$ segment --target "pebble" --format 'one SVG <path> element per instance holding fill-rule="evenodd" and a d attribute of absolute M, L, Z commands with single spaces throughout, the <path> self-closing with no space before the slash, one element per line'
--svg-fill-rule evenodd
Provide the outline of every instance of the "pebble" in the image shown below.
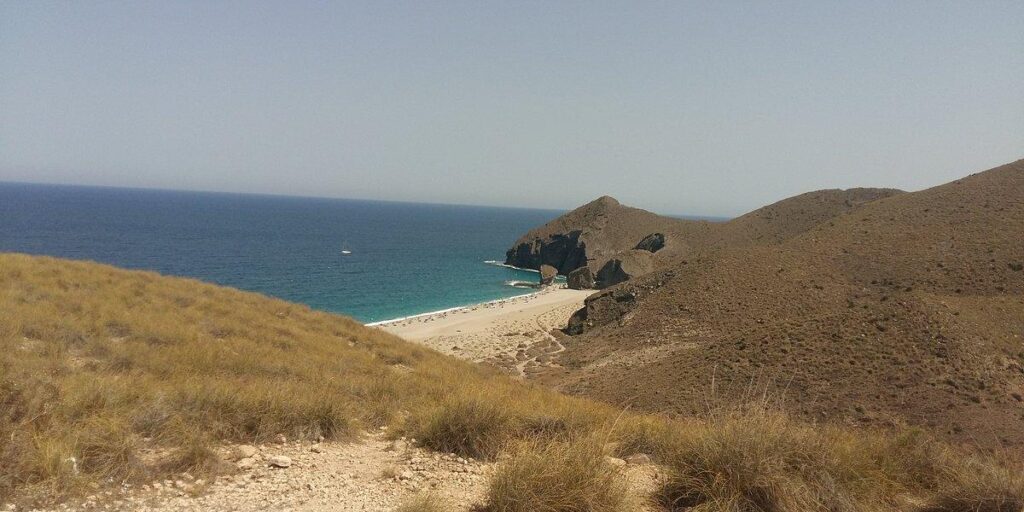
<path fill-rule="evenodd" d="M 625 460 L 627 463 L 636 465 L 649 464 L 651 463 L 651 459 L 649 455 L 642 453 L 638 453 L 629 456 Z"/>
<path fill-rule="evenodd" d="M 620 467 L 626 465 L 626 461 L 622 459 L 614 457 L 609 456 L 605 456 L 605 461 L 609 464 L 613 466 Z"/>
<path fill-rule="evenodd" d="M 235 448 L 236 460 L 238 460 L 255 457 L 257 455 L 258 451 L 256 447 L 249 445 L 240 445 Z"/>
<path fill-rule="evenodd" d="M 268 459 L 268 463 L 271 467 L 282 468 L 289 468 L 292 464 L 292 459 L 289 457 L 281 455 L 276 455 L 278 456 L 273 456 Z"/>

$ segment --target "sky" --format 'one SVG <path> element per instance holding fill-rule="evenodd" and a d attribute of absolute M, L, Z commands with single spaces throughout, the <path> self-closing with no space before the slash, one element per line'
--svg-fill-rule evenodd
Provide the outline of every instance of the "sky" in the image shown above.
<path fill-rule="evenodd" d="M 591 2 L 418 2 L 98 1 L 64 2 L 3 0 L 0 4 L 0 181 L 82 184 L 569 209 L 606 193 L 625 203 L 663 213 L 732 216 L 804 191 L 877 185 L 916 191 L 1024 157 L 1024 1 Z"/>

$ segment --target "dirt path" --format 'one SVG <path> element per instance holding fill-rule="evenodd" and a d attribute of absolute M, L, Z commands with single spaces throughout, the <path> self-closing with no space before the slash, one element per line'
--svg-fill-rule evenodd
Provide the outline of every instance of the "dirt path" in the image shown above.
<path fill-rule="evenodd" d="M 290 443 L 248 447 L 231 447 L 222 449 L 222 456 L 234 465 L 234 471 L 207 482 L 184 474 L 175 479 L 135 487 L 126 485 L 119 491 L 105 491 L 81 501 L 66 503 L 51 511 L 142 511 L 147 512 L 200 511 L 226 512 L 262 510 L 319 512 L 334 511 L 392 511 L 405 502 L 424 493 L 434 494 L 452 512 L 468 512 L 479 508 L 485 501 L 488 478 L 495 468 L 494 464 L 419 449 L 402 440 L 387 441 L 383 432 L 375 432 L 354 443 Z M 616 465 L 622 468 L 636 497 L 647 495 L 653 490 L 657 477 L 656 467 L 649 464 L 627 464 L 619 459 Z M 274 467 L 274 461 L 281 456 L 288 457 L 288 467 Z M 243 457 L 245 448 L 251 449 L 251 456 Z"/>
<path fill-rule="evenodd" d="M 386 441 L 382 433 L 375 433 L 355 443 L 293 443 L 256 447 L 256 454 L 248 460 L 235 461 L 237 472 L 206 482 L 183 475 L 177 479 L 134 488 L 126 486 L 121 494 L 104 492 L 78 504 L 70 504 L 58 510 L 176 511 L 181 510 L 228 511 L 268 510 L 287 511 L 388 511 L 420 493 L 434 493 L 453 511 L 467 511 L 483 502 L 491 464 L 415 448 L 402 441 Z M 286 468 L 271 467 L 271 459 L 278 456 L 288 457 L 292 463 Z M 225 459 L 239 459 L 237 448 L 224 449 Z"/>

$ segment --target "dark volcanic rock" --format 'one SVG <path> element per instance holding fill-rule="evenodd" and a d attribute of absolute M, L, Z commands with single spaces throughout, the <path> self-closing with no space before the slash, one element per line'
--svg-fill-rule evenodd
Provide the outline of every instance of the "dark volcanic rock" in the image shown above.
<path fill-rule="evenodd" d="M 558 273 L 557 269 L 550 265 L 542 264 L 539 271 L 540 275 L 540 280 L 539 282 L 540 286 L 547 286 L 552 284 L 554 280 Z"/>
<path fill-rule="evenodd" d="M 588 267 L 584 266 L 572 271 L 567 277 L 567 284 L 570 289 L 582 290 L 583 289 L 591 289 L 595 287 L 596 283 L 595 277 L 593 271 Z"/>
<path fill-rule="evenodd" d="M 643 238 L 634 249 L 649 251 L 648 252 L 654 253 L 665 247 L 665 235 L 661 233 L 653 233 Z"/>
<path fill-rule="evenodd" d="M 606 288 L 625 281 L 637 276 L 648 273 L 654 269 L 654 264 L 652 258 L 652 253 L 645 250 L 630 250 L 622 253 L 607 261 L 596 274 L 596 284 L 598 288 Z"/>
<path fill-rule="evenodd" d="M 526 233 L 506 253 L 506 264 L 522 268 L 539 269 L 543 263 L 555 267 L 559 274 L 566 275 L 578 268 L 588 266 L 593 270 L 600 268 L 610 258 L 621 252 L 634 248 L 637 241 L 652 233 L 662 233 L 663 242 L 682 231 L 690 229 L 700 229 L 700 223 L 660 216 L 640 209 L 624 206 L 611 197 L 603 196 Z"/>
<path fill-rule="evenodd" d="M 511 249 L 506 252 L 506 264 L 522 268 L 540 269 L 541 265 L 549 265 L 557 269 L 558 273 L 567 274 L 576 268 L 586 265 L 587 260 L 585 243 L 580 240 L 581 231 L 572 231 L 565 233 L 555 233 L 543 238 L 522 239 Z"/>
<path fill-rule="evenodd" d="M 632 309 L 636 300 L 636 296 L 631 290 L 621 289 L 614 289 L 594 294 L 586 299 L 584 307 L 572 315 L 565 330 L 565 334 L 576 335 L 581 334 L 591 328 L 618 321 L 621 317 Z"/>

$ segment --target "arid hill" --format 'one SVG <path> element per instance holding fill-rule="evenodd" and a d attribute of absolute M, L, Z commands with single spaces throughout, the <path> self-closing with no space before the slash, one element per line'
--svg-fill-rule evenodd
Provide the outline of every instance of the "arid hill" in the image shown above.
<path fill-rule="evenodd" d="M 772 243 L 740 243 L 756 231 L 727 236 L 720 248 L 695 254 L 655 272 L 595 294 L 573 320 L 579 336 L 570 339 L 560 360 L 565 369 L 540 376 L 565 390 L 647 410 L 689 414 L 763 393 L 784 397 L 791 408 L 805 418 L 858 424 L 908 424 L 926 427 L 952 440 L 1020 451 L 1024 444 L 1024 160 L 920 192 L 897 194 L 880 191 L 860 195 L 875 200 L 833 215 L 803 217 L 803 231 L 787 239 L 777 231 L 757 237 Z M 794 212 L 776 208 L 777 216 L 744 215 L 748 226 L 763 226 Z"/>
<path fill-rule="evenodd" d="M 852 189 L 815 191 L 786 199 L 726 222 L 693 221 L 663 216 L 640 209 L 624 206 L 610 196 L 603 196 L 523 235 L 506 254 L 506 264 L 524 268 L 538 269 L 543 265 L 554 266 L 562 275 L 570 275 L 576 269 L 588 269 L 595 287 L 604 288 L 672 265 L 686 258 L 727 248 L 778 243 L 801 233 L 828 219 L 857 208 L 868 202 L 901 193 L 891 189 Z"/>
<path fill-rule="evenodd" d="M 608 277 L 615 273 L 613 259 L 618 261 L 619 271 L 637 275 L 651 271 L 663 260 L 669 260 L 674 255 L 687 252 L 686 240 L 695 234 L 709 229 L 710 223 L 665 217 L 644 210 L 624 206 L 610 196 L 603 196 L 523 235 L 506 253 L 506 264 L 524 268 L 538 269 L 543 265 L 550 265 L 563 275 L 568 275 L 574 270 L 586 267 L 596 276 L 607 266 Z"/>

